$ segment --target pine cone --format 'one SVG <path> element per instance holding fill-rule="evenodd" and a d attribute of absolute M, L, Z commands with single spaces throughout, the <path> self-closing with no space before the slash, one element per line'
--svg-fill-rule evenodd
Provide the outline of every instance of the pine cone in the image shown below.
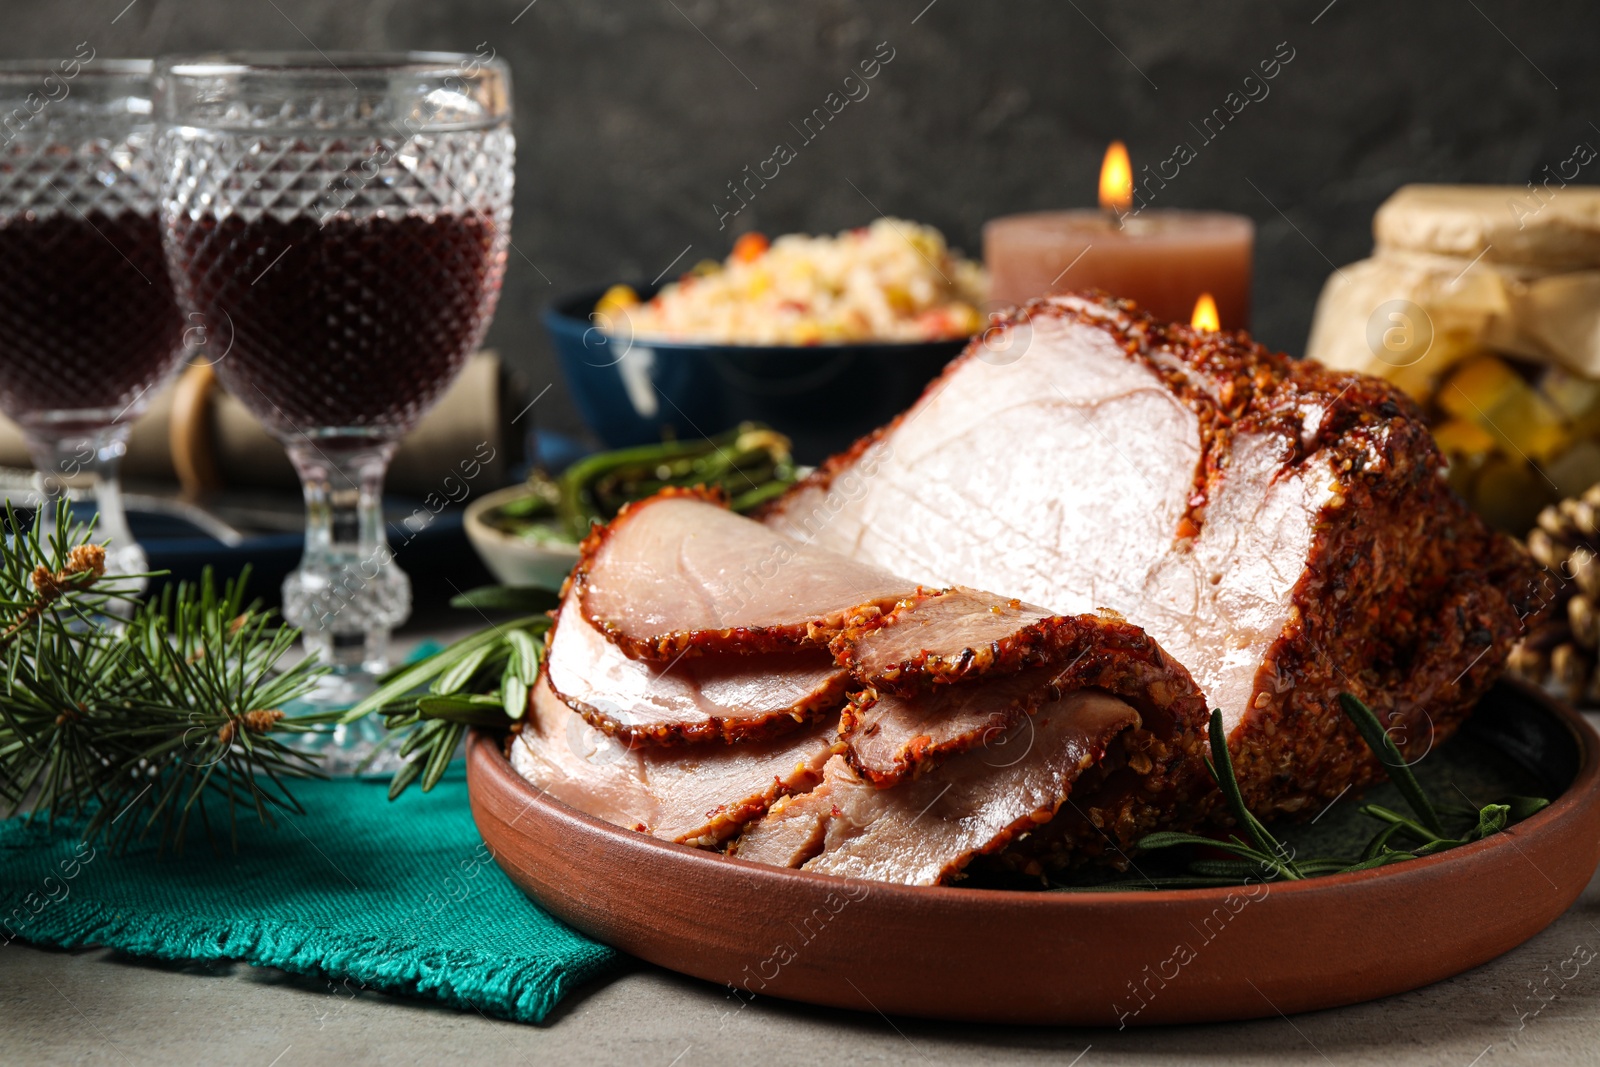
<path fill-rule="evenodd" d="M 1581 494 L 1544 508 L 1525 541 L 1531 555 L 1546 569 L 1544 595 L 1550 599 L 1550 607 L 1540 622 L 1514 647 L 1507 664 L 1511 673 L 1535 684 L 1553 686 L 1573 703 L 1600 704 L 1600 554 L 1600 483 Z"/>

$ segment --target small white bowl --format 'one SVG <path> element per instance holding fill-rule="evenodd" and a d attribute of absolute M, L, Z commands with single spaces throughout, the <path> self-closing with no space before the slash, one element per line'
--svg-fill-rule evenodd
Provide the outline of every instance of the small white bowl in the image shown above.
<path fill-rule="evenodd" d="M 511 486 L 486 495 L 469 505 L 464 516 L 464 525 L 469 540 L 487 567 L 500 583 L 516 587 L 534 586 L 557 590 L 578 561 L 577 545 L 540 545 L 492 527 L 482 520 L 484 513 L 524 495 L 525 486 Z"/>

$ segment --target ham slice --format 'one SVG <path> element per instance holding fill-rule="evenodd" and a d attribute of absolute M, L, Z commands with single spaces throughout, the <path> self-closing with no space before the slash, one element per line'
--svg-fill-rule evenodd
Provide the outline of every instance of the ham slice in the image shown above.
<path fill-rule="evenodd" d="M 1034 662 L 1054 662 L 972 682 L 936 685 L 910 697 L 868 690 L 854 698 L 844 712 L 841 728 L 854 769 L 876 785 L 892 784 L 911 774 L 923 773 L 931 763 L 1001 737 L 1023 717 L 1075 690 L 1096 689 L 1122 699 L 1139 711 L 1148 725 L 1167 736 L 1184 735 L 1191 740 L 1206 733 L 1209 712 L 1203 697 L 1186 671 L 1167 657 L 1148 635 L 1118 619 L 1092 616 L 1046 619 L 1024 628 L 1032 631 L 1045 627 L 1051 636 L 1033 647 L 1041 653 Z"/>
<path fill-rule="evenodd" d="M 916 595 L 897 604 L 888 614 L 871 620 L 869 625 L 844 629 L 829 645 L 838 661 L 865 682 L 877 687 L 912 693 L 928 684 L 957 681 L 994 671 L 1006 673 L 1056 658 L 1040 626 L 1054 614 L 1048 610 L 977 590 L 960 588 Z"/>
<path fill-rule="evenodd" d="M 884 790 L 860 779 L 844 759 L 836 757 L 826 764 L 823 783 L 809 793 L 782 801 L 738 839 L 731 851 L 740 859 L 857 878 L 916 885 L 938 884 L 954 878 L 975 855 L 999 851 L 1016 838 L 1049 821 L 1070 793 L 1074 779 L 1099 759 L 1116 736 L 1140 724 L 1139 714 L 1130 704 L 1094 690 L 1073 691 L 1012 728 L 998 750 L 976 749 L 954 757 L 929 774 Z"/>
<path fill-rule="evenodd" d="M 855 695 L 844 711 L 840 729 L 852 768 L 866 780 L 878 786 L 891 785 L 915 773 L 926 771 L 948 756 L 1003 739 L 1020 720 L 1052 700 L 1064 695 L 1065 689 L 1054 686 L 1054 669 L 1037 668 L 977 684 L 945 687 L 918 697 L 906 698 L 869 690 Z"/>
<path fill-rule="evenodd" d="M 772 741 L 734 745 L 718 743 L 671 748 L 633 747 L 594 728 L 562 702 L 541 678 L 534 688 L 524 729 L 512 741 L 511 764 L 523 777 L 559 801 L 601 819 L 675 842 L 705 846 L 719 844 L 746 822 L 763 814 L 776 797 L 813 787 L 820 779 L 835 738 L 832 723 L 819 723 L 802 733 Z"/>
<path fill-rule="evenodd" d="M 1212 705 L 1222 709 L 1246 799 L 1260 813 L 1302 810 L 1376 778 L 1381 770 L 1337 707 L 1337 694 L 1347 689 L 1371 705 L 1416 754 L 1447 736 L 1502 668 L 1536 586 L 1527 555 L 1471 514 L 1445 486 L 1442 459 L 1415 404 L 1385 382 L 1271 354 L 1243 337 L 1158 324 L 1123 301 L 1058 296 L 1018 309 L 955 361 L 906 414 L 823 467 L 770 507 L 763 520 L 779 534 L 927 584 L 998 590 L 1067 617 L 1109 608 L 1144 630 L 1190 672 Z"/>
<path fill-rule="evenodd" d="M 861 683 L 902 695 L 915 695 L 935 686 L 996 674 L 1004 675 L 1035 666 L 1083 663 L 1077 675 L 1099 679 L 1075 684 L 1104 686 L 1122 694 L 1123 690 L 1107 682 L 1106 673 L 1135 667 L 1111 662 L 1130 655 L 1155 675 L 1133 684 L 1139 689 L 1166 675 L 1174 693 L 1194 688 L 1186 671 L 1167 657 L 1149 636 L 1112 612 L 1075 616 L 1056 616 L 1044 609 L 976 590 L 960 588 L 908 597 L 888 613 L 842 631 L 829 645 L 841 665 L 846 666 Z"/>
<path fill-rule="evenodd" d="M 569 595 L 562 605 L 550 637 L 546 668 L 549 684 L 563 702 L 601 730 L 633 741 L 663 744 L 771 736 L 838 711 L 844 700 L 848 676 L 823 649 L 813 648 L 753 655 L 687 658 L 670 665 L 631 660 L 584 619 L 575 597 Z"/>
<path fill-rule="evenodd" d="M 729 651 L 742 653 L 783 650 L 826 641 L 848 619 L 886 609 L 918 588 L 880 568 L 796 541 L 733 512 L 702 491 L 670 490 L 626 507 L 608 526 L 597 528 L 586 541 L 572 580 L 586 619 L 633 658 L 671 662 L 709 652 Z"/>

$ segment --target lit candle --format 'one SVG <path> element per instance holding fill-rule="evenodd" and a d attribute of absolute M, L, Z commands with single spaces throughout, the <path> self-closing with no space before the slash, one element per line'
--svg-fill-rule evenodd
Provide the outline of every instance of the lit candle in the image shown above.
<path fill-rule="evenodd" d="M 993 219 L 984 226 L 984 257 L 991 279 L 991 300 L 1002 305 L 1019 304 L 1037 296 L 1074 290 L 1099 289 L 1133 300 L 1156 317 L 1170 321 L 1188 321 L 1201 293 L 1211 293 L 1222 329 L 1247 328 L 1249 317 L 1254 223 L 1244 215 L 1155 209 L 1135 205 L 1134 175 L 1124 146 L 1114 141 L 1102 166 L 1099 211 L 1088 209 L 1023 214 Z M 1146 186 L 1161 179 L 1147 178 Z"/>

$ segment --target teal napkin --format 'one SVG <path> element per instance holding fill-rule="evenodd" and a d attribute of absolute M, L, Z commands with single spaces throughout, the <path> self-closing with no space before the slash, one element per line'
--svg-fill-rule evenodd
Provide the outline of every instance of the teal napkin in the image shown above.
<path fill-rule="evenodd" d="M 539 1022 L 571 989 L 616 967 L 618 953 L 577 933 L 533 904 L 499 870 L 471 820 L 462 765 L 458 763 L 431 793 L 411 790 L 391 804 L 386 779 L 297 780 L 291 788 L 307 813 L 276 815 L 276 827 L 262 826 L 252 811 L 240 813 L 238 852 L 229 851 L 224 824 L 216 852 L 200 835 L 192 835 L 182 856 L 157 858 L 154 846 L 134 846 L 122 854 L 80 842 L 77 825 L 0 821 L 0 945 L 15 939 L 59 947 L 106 946 L 137 955 L 175 960 L 229 959 L 341 980 L 351 989 L 369 988 L 424 998 L 523 1022 Z"/>

